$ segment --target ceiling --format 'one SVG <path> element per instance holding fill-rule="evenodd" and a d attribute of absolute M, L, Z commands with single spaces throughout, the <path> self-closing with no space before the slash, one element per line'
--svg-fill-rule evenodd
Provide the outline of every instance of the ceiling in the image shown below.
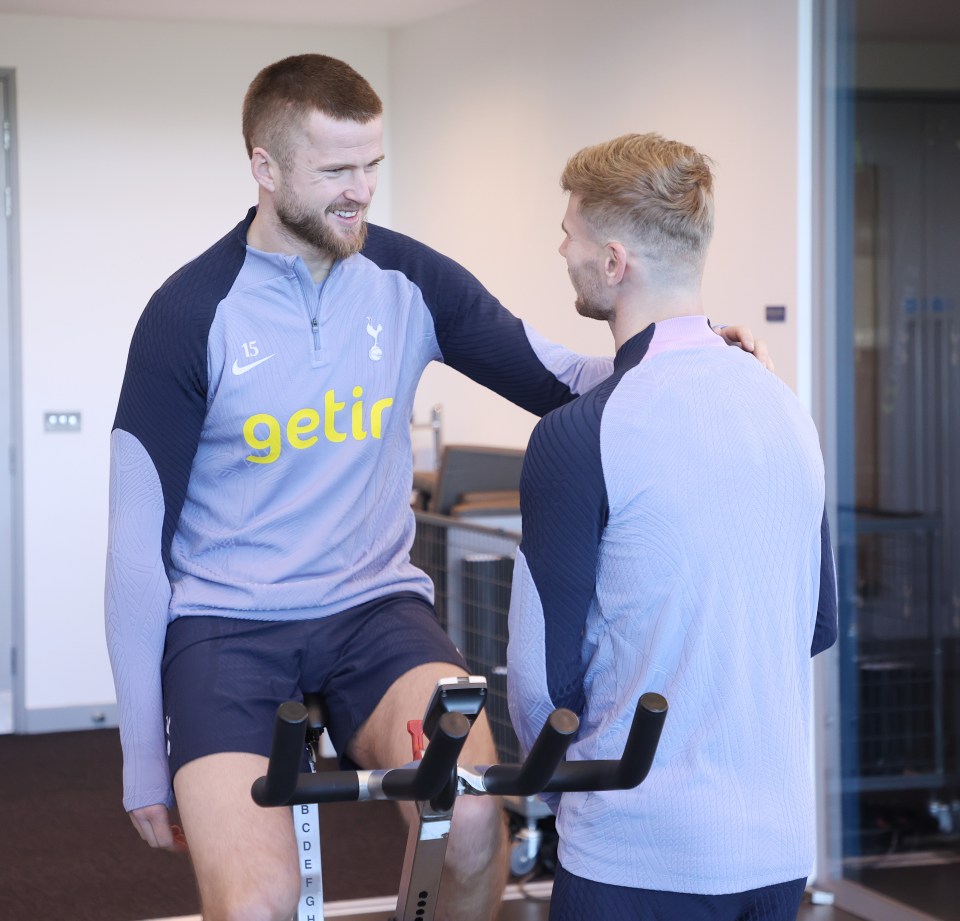
<path fill-rule="evenodd" d="M 406 25 L 484 0 L 321 0 L 188 0 L 0 0 L 0 13 L 132 19 L 157 19 L 205 21 L 295 23 L 390 28 Z M 960 42 L 960 2 L 952 0 L 856 0 L 856 30 L 861 41 Z"/>
<path fill-rule="evenodd" d="M 481 0 L 338 0 L 179 0 L 0 0 L 0 13 L 101 18 L 237 22 L 293 24 L 318 24 L 390 28 L 407 25 Z"/>

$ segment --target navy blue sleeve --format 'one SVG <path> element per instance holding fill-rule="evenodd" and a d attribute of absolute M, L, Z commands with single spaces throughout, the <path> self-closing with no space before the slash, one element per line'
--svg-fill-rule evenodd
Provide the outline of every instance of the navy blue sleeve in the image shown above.
<path fill-rule="evenodd" d="M 827 514 L 824 510 L 821 526 L 821 551 L 819 600 L 815 626 L 811 649 L 811 657 L 829 648 L 836 642 L 838 634 L 838 603 L 835 564 Z"/>
<path fill-rule="evenodd" d="M 157 472 L 162 487 L 165 509 L 161 545 L 162 561 L 169 572 L 170 548 L 186 495 L 190 473 L 205 418 L 208 382 L 207 339 L 218 304 L 227 295 L 243 264 L 246 253 L 244 242 L 246 229 L 255 211 L 251 211 L 241 224 L 209 250 L 173 275 L 152 297 L 138 322 L 131 343 L 114 426 L 129 433 L 143 445 Z"/>
<path fill-rule="evenodd" d="M 400 271 L 418 287 L 433 318 L 438 343 L 444 362 L 477 382 L 536 415 L 542 415 L 574 398 L 571 389 L 540 361 L 527 337 L 523 323 L 490 294 L 477 279 L 459 264 L 410 238 L 375 226 L 370 226 L 363 254 L 382 269 Z"/>
<path fill-rule="evenodd" d="M 542 607 L 547 688 L 553 705 L 582 713 L 584 702 L 584 678 L 583 645 L 586 620 L 595 596 L 598 553 L 609 510 L 600 454 L 600 424 L 603 406 L 612 387 L 605 384 L 567 406 L 546 416 L 536 427 L 525 457 L 521 480 L 522 551 Z"/>

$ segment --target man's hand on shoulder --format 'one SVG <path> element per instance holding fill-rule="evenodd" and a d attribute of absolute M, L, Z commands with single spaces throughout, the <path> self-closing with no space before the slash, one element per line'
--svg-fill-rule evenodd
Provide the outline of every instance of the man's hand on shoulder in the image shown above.
<path fill-rule="evenodd" d="M 129 813 L 132 822 L 143 840 L 152 847 L 179 853 L 184 853 L 188 850 L 186 840 L 182 830 L 179 826 L 171 825 L 169 819 L 169 812 L 166 806 L 162 804 L 156 804 L 133 810 Z"/>
<path fill-rule="evenodd" d="M 755 358 L 761 362 L 767 370 L 774 372 L 775 368 L 773 360 L 770 356 L 765 340 L 755 339 L 749 327 L 736 325 L 713 327 L 714 331 L 724 339 L 729 345 L 737 345 L 742 349 L 753 354 Z"/>

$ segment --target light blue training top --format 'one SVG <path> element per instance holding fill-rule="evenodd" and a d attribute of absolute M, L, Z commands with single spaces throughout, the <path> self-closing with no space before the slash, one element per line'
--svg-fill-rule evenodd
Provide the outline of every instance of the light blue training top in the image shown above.
<path fill-rule="evenodd" d="M 510 714 L 522 743 L 528 749 L 553 708 L 569 707 L 582 721 L 567 759 L 615 759 L 621 756 L 638 699 L 647 690 L 665 695 L 670 707 L 656 758 L 647 780 L 635 790 L 561 795 L 558 809 L 559 859 L 570 873 L 603 883 L 668 891 L 711 894 L 738 892 L 807 876 L 814 860 L 814 809 L 810 754 L 810 656 L 835 642 L 837 613 L 834 568 L 824 508 L 824 471 L 818 437 L 811 419 L 789 388 L 746 353 L 723 345 L 703 316 L 674 318 L 648 327 L 618 349 L 613 375 L 588 393 L 543 417 L 532 435 L 520 481 L 523 537 L 515 568 L 508 654 Z"/>
<path fill-rule="evenodd" d="M 209 615 L 283 621 L 323 617 L 398 591 L 414 591 L 432 600 L 433 584 L 409 559 L 415 524 L 410 505 L 412 458 L 409 427 L 416 387 L 426 365 L 438 359 L 540 416 L 610 374 L 610 359 L 585 359 L 544 340 L 500 305 L 463 267 L 408 237 L 371 225 L 363 251 L 338 263 L 320 288 L 300 258 L 257 251 L 245 243 L 253 209 L 234 230 L 167 281 L 148 303 L 133 337 L 111 442 L 110 517 L 105 606 L 107 638 L 117 692 L 124 759 L 124 804 L 126 809 L 171 802 L 159 673 L 167 624 L 176 617 Z"/>

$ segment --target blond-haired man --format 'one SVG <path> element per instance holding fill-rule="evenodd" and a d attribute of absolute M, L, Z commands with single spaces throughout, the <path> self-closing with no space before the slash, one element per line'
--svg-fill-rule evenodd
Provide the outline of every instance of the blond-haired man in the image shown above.
<path fill-rule="evenodd" d="M 582 719 L 569 758 L 618 758 L 640 694 L 654 690 L 668 698 L 670 710 L 655 762 L 645 783 L 632 791 L 562 795 L 558 805 L 559 863 L 550 920 L 682 918 L 686 921 L 795 918 L 813 856 L 813 802 L 808 750 L 811 656 L 830 645 L 836 637 L 835 579 L 825 512 L 823 463 L 813 422 L 790 390 L 757 362 L 721 345 L 705 316 L 700 284 L 713 225 L 713 176 L 708 159 L 686 145 L 649 134 L 624 136 L 580 151 L 566 165 L 561 184 L 569 194 L 561 246 L 582 315 L 609 322 L 617 351 L 611 378 L 540 420 L 531 438 L 520 483 L 523 538 L 515 570 L 508 656 L 510 711 L 522 741 L 528 746 L 553 707 L 571 707 Z M 736 425 L 725 419 L 724 407 L 738 405 Z"/>

